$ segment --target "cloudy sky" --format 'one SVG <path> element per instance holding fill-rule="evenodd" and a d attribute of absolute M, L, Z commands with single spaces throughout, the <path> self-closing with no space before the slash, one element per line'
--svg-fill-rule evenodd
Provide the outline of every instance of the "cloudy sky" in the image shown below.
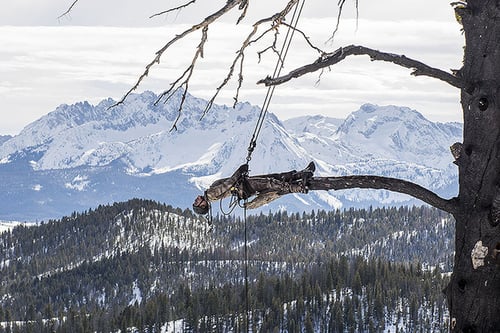
<path fill-rule="evenodd" d="M 226 1 L 199 0 L 191 7 L 178 12 L 149 19 L 150 15 L 186 2 L 186 0 L 80 0 L 68 15 L 58 18 L 74 0 L 17 0 L 2 4 L 0 16 L 0 134 L 17 134 L 23 127 L 64 103 L 69 104 L 85 100 L 96 103 L 108 96 L 118 100 L 131 87 L 159 48 L 175 35 L 198 21 Z M 352 4 L 346 6 L 339 32 L 333 42 L 327 42 L 335 26 L 337 13 L 336 1 L 307 0 L 298 27 L 307 34 L 315 45 L 329 52 L 343 45 L 360 44 L 384 51 L 403 54 L 444 70 L 460 68 L 462 56 L 463 38 L 448 1 L 438 0 L 405 1 L 381 0 L 359 0 L 359 21 Z M 319 79 L 319 73 L 310 74 L 280 86 L 276 89 L 270 110 L 283 119 L 306 114 L 318 114 L 342 118 L 364 103 L 403 105 L 416 109 L 434 121 L 462 121 L 458 90 L 434 79 L 409 76 L 410 71 L 391 64 L 370 61 L 367 57 L 354 57 L 334 66 Z M 266 1 L 252 0 L 250 12 L 243 24 L 235 25 L 236 13 L 210 28 L 204 60 L 200 62 L 190 87 L 192 95 L 209 98 L 223 79 L 240 42 L 249 31 L 257 17 L 274 13 L 285 1 L 281 0 Z M 182 72 L 192 56 L 201 35 L 197 33 L 167 52 L 138 90 L 161 92 Z M 260 105 L 267 89 L 254 83 L 271 73 L 276 57 L 267 52 L 259 63 L 256 53 L 268 45 L 264 43 L 251 48 L 246 54 L 245 83 L 239 99 Z M 317 54 L 305 45 L 300 36 L 296 35 L 292 50 L 286 60 L 284 72 L 315 60 Z M 230 104 L 234 93 L 234 84 L 230 84 L 215 102 Z"/>

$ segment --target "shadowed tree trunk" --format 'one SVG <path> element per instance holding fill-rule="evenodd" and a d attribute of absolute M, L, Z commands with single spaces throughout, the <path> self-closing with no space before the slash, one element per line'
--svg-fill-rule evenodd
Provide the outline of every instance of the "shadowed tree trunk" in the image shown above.
<path fill-rule="evenodd" d="M 456 162 L 459 168 L 459 192 L 457 208 L 453 214 L 456 220 L 456 245 L 454 267 L 451 281 L 446 290 L 451 320 L 451 328 L 453 332 L 500 332 L 500 270 L 498 254 L 500 250 L 500 150 L 499 132 L 500 128 L 500 93 L 499 89 L 500 69 L 500 1 L 481 1 L 475 0 L 457 7 L 456 11 L 462 22 L 466 41 L 463 68 L 457 73 L 464 83 L 461 93 L 464 124 L 463 142 Z"/>

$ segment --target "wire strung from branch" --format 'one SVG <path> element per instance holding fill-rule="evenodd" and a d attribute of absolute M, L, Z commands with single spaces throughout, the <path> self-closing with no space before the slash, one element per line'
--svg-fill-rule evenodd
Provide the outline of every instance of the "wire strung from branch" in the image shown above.
<path fill-rule="evenodd" d="M 296 6 L 293 13 L 291 23 L 288 27 L 286 35 L 276 63 L 272 78 L 279 76 L 284 65 L 284 61 L 286 57 L 290 47 L 293 36 L 296 30 L 297 24 L 305 3 L 305 0 L 303 0 L 301 4 Z M 274 92 L 275 86 L 269 86 L 258 119 L 248 147 L 248 154 L 246 158 L 247 165 L 251 159 L 251 156 L 256 146 L 257 140 L 263 125 L 264 121 L 266 115 Z"/>

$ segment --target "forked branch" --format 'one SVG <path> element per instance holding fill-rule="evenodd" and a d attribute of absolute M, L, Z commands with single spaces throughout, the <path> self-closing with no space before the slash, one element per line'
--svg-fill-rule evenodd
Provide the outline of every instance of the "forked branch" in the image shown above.
<path fill-rule="evenodd" d="M 111 106 L 112 107 L 123 103 L 126 99 L 141 83 L 149 74 L 150 69 L 156 64 L 158 64 L 166 51 L 181 39 L 201 29 L 202 35 L 199 45 L 195 50 L 194 55 L 190 64 L 180 77 L 170 84 L 170 88 L 161 94 L 157 102 L 161 100 L 166 101 L 179 89 L 184 89 L 183 97 L 179 106 L 179 113 L 182 111 L 183 105 L 193 71 L 199 59 L 203 57 L 203 48 L 207 39 L 206 32 L 211 24 L 230 11 L 235 7 L 242 12 L 237 22 L 238 23 L 245 17 L 248 6 L 248 0 L 228 0 L 224 6 L 203 20 L 199 23 L 192 26 L 176 36 L 169 41 L 160 49 L 156 53 L 154 58 L 146 67 L 135 83 L 118 102 Z M 209 101 L 205 110 L 202 115 L 203 116 L 213 104 L 221 89 L 228 84 L 235 71 L 238 71 L 238 82 L 234 99 L 236 104 L 238 100 L 238 96 L 243 80 L 243 73 L 245 54 L 246 49 L 252 44 L 260 40 L 265 36 L 270 33 L 277 30 L 283 24 L 286 17 L 292 9 L 296 8 L 297 4 L 299 0 L 289 0 L 281 11 L 271 16 L 259 20 L 254 23 L 250 32 L 242 43 L 233 60 L 226 76 L 216 90 L 213 96 Z M 183 5 L 158 14 L 159 15 L 184 8 L 194 3 L 196 1 L 188 1 Z M 270 27 L 261 34 L 257 36 L 258 28 L 267 23 L 270 23 Z M 179 116 L 172 126 L 174 130 Z M 274 42 L 272 46 L 274 49 Z"/>
<path fill-rule="evenodd" d="M 190 34 L 203 28 L 206 28 L 222 16 L 241 3 L 246 0 L 228 0 L 226 4 L 221 8 L 214 13 L 210 15 L 203 20 L 199 23 L 192 26 L 181 33 L 177 35 L 166 43 L 163 47 L 156 52 L 156 56 L 154 58 L 150 63 L 146 65 L 145 71 L 141 74 L 136 82 L 126 93 L 118 102 L 111 106 L 112 107 L 122 104 L 125 100 L 131 93 L 137 89 L 140 84 L 149 74 L 150 69 L 156 64 L 159 64 L 162 56 L 171 46 L 177 42 Z M 204 42 L 199 44 L 203 46 Z M 199 49 L 195 52 L 198 53 Z M 190 66 L 194 66 L 192 63 Z"/>
<path fill-rule="evenodd" d="M 272 44 L 262 51 L 258 52 L 259 60 L 262 53 L 269 49 L 276 50 L 276 45 L 278 30 L 281 25 L 285 25 L 284 19 L 297 4 L 299 0 L 290 0 L 284 8 L 283 10 L 271 16 L 259 20 L 254 23 L 250 32 L 242 43 L 233 60 L 230 66 L 227 74 L 220 85 L 216 89 L 215 93 L 207 104 L 202 116 L 204 116 L 213 105 L 214 102 L 220 91 L 227 85 L 234 73 L 238 65 L 239 70 L 238 75 L 238 83 L 234 100 L 234 106 L 238 101 L 238 97 L 243 81 L 243 74 L 245 51 L 250 45 L 257 42 L 270 33 L 275 32 Z M 271 26 L 258 36 L 256 35 L 260 26 L 266 23 L 271 23 Z"/>
<path fill-rule="evenodd" d="M 291 71 L 288 74 L 275 78 L 268 77 L 259 81 L 267 86 L 272 85 L 278 85 L 293 79 L 304 75 L 336 64 L 348 57 L 354 55 L 368 55 L 372 61 L 376 60 L 390 62 L 406 68 L 413 69 L 412 75 L 419 76 L 427 76 L 441 80 L 457 88 L 463 88 L 463 81 L 458 77 L 452 74 L 436 68 L 431 67 L 419 61 L 407 57 L 403 55 L 383 52 L 362 46 L 352 45 L 337 49 L 335 52 L 321 56 L 314 62 Z"/>

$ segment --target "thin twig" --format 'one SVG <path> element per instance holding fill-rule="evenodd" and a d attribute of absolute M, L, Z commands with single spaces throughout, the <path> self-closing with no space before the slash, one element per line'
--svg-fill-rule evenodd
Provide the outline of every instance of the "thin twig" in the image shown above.
<path fill-rule="evenodd" d="M 156 16 L 160 16 L 168 13 L 182 9 L 187 7 L 192 4 L 193 4 L 198 0 L 192 0 L 182 5 L 172 8 L 169 9 L 152 15 L 149 17 L 150 19 L 156 17 Z"/>
<path fill-rule="evenodd" d="M 67 15 L 73 8 L 79 0 L 75 0 L 70 6 L 64 13 L 57 17 L 57 19 L 59 19 Z"/>
<path fill-rule="evenodd" d="M 238 9 L 242 11 L 242 13 L 238 19 L 236 23 L 237 24 L 239 24 L 246 16 L 246 15 L 248 8 L 249 3 L 248 0 L 244 0 L 240 5 Z"/>
<path fill-rule="evenodd" d="M 357 0 L 355 1 L 356 15 L 356 31 L 358 31 L 359 23 L 359 0 Z"/>
<path fill-rule="evenodd" d="M 340 22 L 343 10 L 343 7 L 346 1 L 347 0 L 339 0 L 338 4 L 339 10 L 337 17 L 336 25 L 334 30 L 332 34 L 327 41 L 327 43 L 329 42 L 333 42 L 333 40 L 340 26 Z"/>
<path fill-rule="evenodd" d="M 244 53 L 240 59 L 240 66 L 238 76 L 238 86 L 237 86 L 235 95 L 233 98 L 234 102 L 233 103 L 233 108 L 235 107 L 239 100 L 239 93 L 241 89 L 243 83 L 244 77 L 243 78 L 244 60 Z"/>
<path fill-rule="evenodd" d="M 304 39 L 311 48 L 315 50 L 320 54 L 326 54 L 326 52 L 311 43 L 310 38 L 301 30 L 297 28 L 292 26 L 285 22 L 282 22 L 282 25 L 286 26 L 302 35 Z"/>
<path fill-rule="evenodd" d="M 281 56 L 280 56 L 279 52 L 276 47 L 277 42 L 279 33 L 279 31 L 278 27 L 272 26 L 271 27 L 271 28 L 266 30 L 263 34 L 254 40 L 256 41 L 263 37 L 264 36 L 268 33 L 273 30 L 275 31 L 272 44 L 268 46 L 262 50 L 257 52 L 258 59 L 258 63 L 260 63 L 262 58 L 262 54 L 263 54 L 269 50 L 272 50 L 278 57 L 280 62 L 282 62 Z"/>
<path fill-rule="evenodd" d="M 173 124 L 172 129 L 176 129 L 176 125 L 180 117 L 189 87 L 189 82 L 195 69 L 196 63 L 199 57 L 203 58 L 204 46 L 208 38 L 208 25 L 202 29 L 202 36 L 199 44 L 196 49 L 195 55 L 194 55 L 190 65 L 171 87 L 170 89 L 160 95 L 155 103 L 156 104 L 174 88 L 179 83 L 182 78 L 185 78 L 178 86 L 174 91 L 174 92 L 183 87 L 183 92 L 181 100 L 178 107 L 178 114 Z M 168 101 L 173 94 L 170 94 L 165 100 L 165 102 Z"/>

